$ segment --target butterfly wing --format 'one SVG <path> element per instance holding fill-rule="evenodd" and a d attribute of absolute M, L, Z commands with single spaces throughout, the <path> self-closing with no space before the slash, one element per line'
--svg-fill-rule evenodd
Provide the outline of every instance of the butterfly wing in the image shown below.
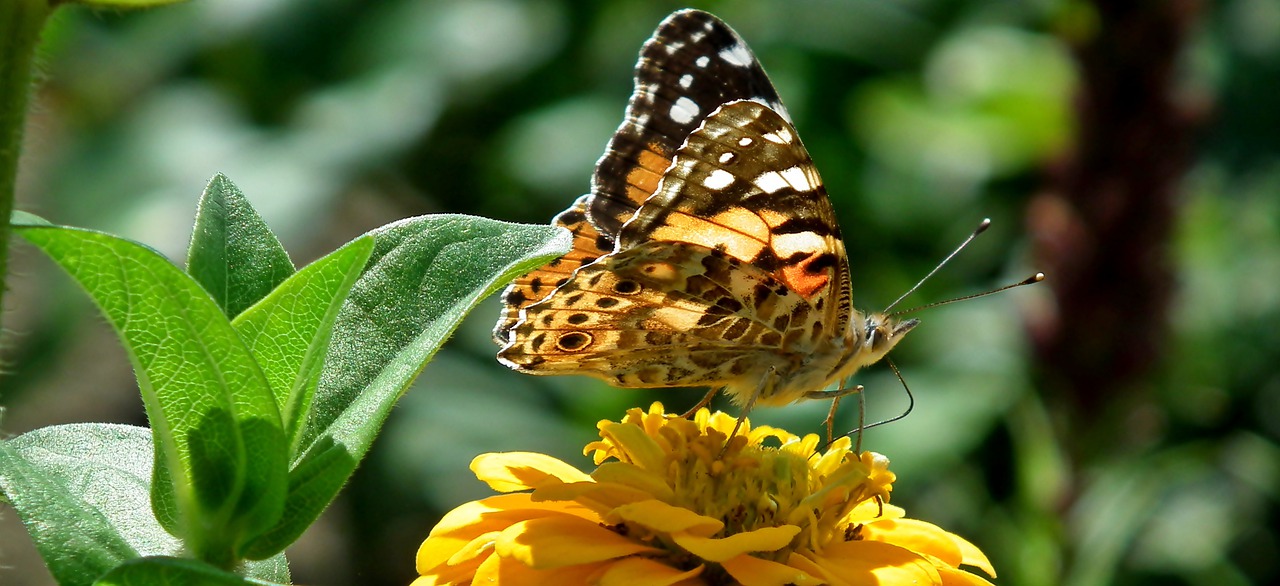
<path fill-rule="evenodd" d="M 643 46 L 635 71 L 635 88 L 622 123 L 596 167 L 591 194 L 580 198 L 551 222 L 568 229 L 574 234 L 573 249 L 565 257 L 517 279 L 502 294 L 503 307 L 492 334 L 497 343 L 505 344 L 523 308 L 546 297 L 577 268 L 613 251 L 616 237 L 623 223 L 653 194 L 677 149 L 713 108 L 731 100 L 754 99 L 786 115 L 780 99 L 764 71 L 741 38 L 716 16 L 691 8 L 673 13 L 660 24 L 651 39 Z"/>
<path fill-rule="evenodd" d="M 545 298 L 566 282 L 575 270 L 612 251 L 614 247 L 614 240 L 596 230 L 585 216 L 590 196 L 585 195 L 578 198 L 569 209 L 559 214 L 552 220 L 552 224 L 569 230 L 573 237 L 571 250 L 567 254 L 552 262 L 513 281 L 500 296 L 503 306 L 498 320 L 493 331 L 493 338 L 499 345 L 508 343 L 510 332 L 519 320 L 521 310 L 529 305 Z"/>
<path fill-rule="evenodd" d="M 717 250 L 769 275 L 823 312 L 813 317 L 817 326 L 831 332 L 844 332 L 852 311 L 847 258 L 834 210 L 814 164 L 791 124 L 774 110 L 752 101 L 737 101 L 718 108 L 683 147 L 657 193 L 624 226 L 618 237 L 618 247 L 623 250 L 650 241 L 680 242 Z"/>
<path fill-rule="evenodd" d="M 740 36 L 715 16 L 698 10 L 687 9 L 673 13 L 660 24 L 651 39 L 643 46 L 635 71 L 635 88 L 627 107 L 624 119 L 597 165 L 593 180 L 589 215 L 593 224 L 605 234 L 616 235 L 622 226 L 655 190 L 676 151 L 712 110 L 727 102 L 738 100 L 753 100 L 766 105 L 789 119 L 777 93 L 762 67 Z"/>
<path fill-rule="evenodd" d="M 511 368 L 537 374 L 589 374 L 625 387 L 725 386 L 739 402 L 745 402 L 764 376 L 782 382 L 763 390 L 760 404 L 785 403 L 824 385 L 831 365 L 820 366 L 816 380 L 798 376 L 810 366 L 811 356 L 844 329 L 848 319 L 848 271 L 833 211 L 812 163 L 790 124 L 774 111 L 755 102 L 738 101 L 715 110 L 679 150 L 656 192 L 620 230 L 617 252 L 581 268 L 549 298 L 525 308 L 522 319 L 498 357 Z"/>
<path fill-rule="evenodd" d="M 602 378 L 620 387 L 723 386 L 759 369 L 761 365 L 742 346 L 748 340 L 770 335 L 769 325 L 746 317 L 734 294 L 708 275 L 704 260 L 728 272 L 727 259 L 704 248 L 654 242 L 612 255 L 581 269 L 552 296 L 527 308 L 523 319 L 513 331 L 512 341 L 499 354 L 499 359 L 512 368 L 532 374 L 583 374 Z M 747 278 L 744 272 L 736 280 Z"/>

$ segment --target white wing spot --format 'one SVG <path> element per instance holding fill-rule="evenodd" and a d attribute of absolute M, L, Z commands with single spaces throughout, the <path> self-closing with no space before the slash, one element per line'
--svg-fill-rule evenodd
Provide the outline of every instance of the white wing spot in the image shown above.
<path fill-rule="evenodd" d="M 719 55 L 721 59 L 733 65 L 741 67 L 748 67 L 754 60 L 749 50 L 740 42 L 730 47 L 720 51 Z"/>
<path fill-rule="evenodd" d="M 667 44 L 665 47 L 666 51 L 669 55 L 673 54 L 677 51 L 684 47 L 684 43 L 679 41 L 678 41 Z"/>
<path fill-rule="evenodd" d="M 698 58 L 695 62 L 696 65 L 701 68 L 705 68 L 709 63 L 711 58 L 705 55 Z"/>
<path fill-rule="evenodd" d="M 718 161 L 722 164 L 726 164 L 730 162 L 735 158 L 735 154 L 731 152 L 725 152 L 719 156 Z"/>
<path fill-rule="evenodd" d="M 739 146 L 744 147 L 750 146 L 754 140 L 749 137 L 744 137 L 738 140 Z"/>
<path fill-rule="evenodd" d="M 693 76 L 690 74 L 685 74 L 681 76 L 678 82 L 681 88 L 687 89 L 691 87 L 693 80 Z"/>
<path fill-rule="evenodd" d="M 767 133 L 762 135 L 765 139 L 778 144 L 789 144 L 793 141 L 793 137 L 789 130 L 785 128 L 781 128 L 773 133 Z"/>
<path fill-rule="evenodd" d="M 698 43 L 705 37 L 706 33 L 702 31 L 699 31 L 692 34 L 690 38 L 693 43 Z"/>
<path fill-rule="evenodd" d="M 826 243 L 822 237 L 810 231 L 796 233 L 775 235 L 771 239 L 770 245 L 777 257 L 782 258 L 787 258 L 799 253 L 813 253 L 821 251 L 826 247 Z"/>
<path fill-rule="evenodd" d="M 732 174 L 722 169 L 717 169 L 703 179 L 703 184 L 708 188 L 714 190 L 721 190 L 732 184 L 735 180 Z"/>
<path fill-rule="evenodd" d="M 789 183 L 782 175 L 774 171 L 768 171 L 758 176 L 753 183 L 762 190 L 768 193 L 774 193 L 784 188 L 788 187 Z"/>
<path fill-rule="evenodd" d="M 698 105 L 692 100 L 687 97 L 681 97 L 674 102 L 669 113 L 671 119 L 680 124 L 689 124 L 696 118 L 700 111 Z"/>
<path fill-rule="evenodd" d="M 804 168 L 800 166 L 794 166 L 781 172 L 781 177 L 796 190 L 800 192 L 806 192 L 814 190 L 817 186 L 816 182 L 810 179 Z"/>

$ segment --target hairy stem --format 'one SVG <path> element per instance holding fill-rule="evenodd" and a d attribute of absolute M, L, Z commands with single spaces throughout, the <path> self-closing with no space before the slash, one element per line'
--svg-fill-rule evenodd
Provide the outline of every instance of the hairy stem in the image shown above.
<path fill-rule="evenodd" d="M 16 179 L 29 97 L 34 53 L 43 24 L 52 8 L 46 0 L 2 0 L 0 4 L 0 309 L 3 309 L 4 278 L 7 273 L 7 248 L 10 232 L 9 219 L 13 209 L 16 186 Z"/>

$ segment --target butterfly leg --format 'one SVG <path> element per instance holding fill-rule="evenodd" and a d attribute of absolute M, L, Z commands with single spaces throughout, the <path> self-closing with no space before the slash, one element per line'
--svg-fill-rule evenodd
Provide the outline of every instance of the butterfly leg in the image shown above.
<path fill-rule="evenodd" d="M 718 387 L 712 387 L 706 395 L 697 404 L 687 411 L 679 416 L 682 418 L 689 418 L 701 409 L 708 406 L 718 392 L 720 392 L 722 389 Z"/>
<path fill-rule="evenodd" d="M 730 441 L 734 438 L 748 416 L 758 398 L 764 390 L 773 384 L 776 370 L 771 366 L 768 374 L 762 377 L 756 388 L 752 393 L 736 422 L 734 427 L 726 440 L 725 446 L 721 450 L 720 456 L 723 456 L 727 449 Z"/>
<path fill-rule="evenodd" d="M 859 452 L 861 445 L 861 432 L 865 414 L 864 388 L 861 384 L 853 387 L 845 387 L 842 380 L 841 387 L 835 390 L 813 391 L 804 394 L 804 398 L 818 400 L 831 399 L 832 404 L 824 423 L 827 433 L 827 446 L 833 442 L 834 418 L 840 401 L 843 397 L 857 393 L 859 401 L 859 417 L 858 436 L 854 452 Z"/>
<path fill-rule="evenodd" d="M 824 421 L 824 426 L 826 430 L 826 445 L 830 445 L 833 441 L 834 425 L 834 420 L 840 401 L 842 397 L 836 396 L 838 397 L 833 398 L 829 411 Z"/>
<path fill-rule="evenodd" d="M 803 398 L 813 400 L 821 400 L 838 399 L 850 395 L 857 394 L 861 394 L 864 389 L 863 385 L 857 385 L 852 387 L 844 387 L 832 390 L 816 391 L 812 391 L 804 393 Z"/>
<path fill-rule="evenodd" d="M 865 417 L 866 413 L 865 394 L 859 392 L 858 396 L 859 412 L 857 431 L 857 437 L 854 448 L 854 453 L 857 454 L 861 453 L 861 446 L 865 429 Z"/>

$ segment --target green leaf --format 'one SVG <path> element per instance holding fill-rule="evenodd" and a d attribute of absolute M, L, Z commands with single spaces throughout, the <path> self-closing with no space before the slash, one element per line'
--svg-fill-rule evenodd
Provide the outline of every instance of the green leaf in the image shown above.
<path fill-rule="evenodd" d="M 199 561 L 183 558 L 158 556 L 136 559 L 116 568 L 94 583 L 99 586 L 226 586 L 269 585 L 274 583 L 245 578 Z"/>
<path fill-rule="evenodd" d="M 62 227 L 21 227 L 16 232 L 42 249 L 84 287 L 119 334 L 135 370 L 157 448 L 152 488 L 153 511 L 169 531 L 184 538 L 193 555 L 218 564 L 231 563 L 243 543 L 279 519 L 285 492 L 285 447 L 278 409 L 266 379 L 220 309 L 194 280 L 153 250 L 134 242 L 94 231 Z"/>
<path fill-rule="evenodd" d="M 182 543 L 163 529 L 151 513 L 147 501 L 153 461 L 152 433 L 148 428 L 113 424 L 88 423 L 45 427 L 0 443 L 0 492 L 4 493 L 27 527 L 48 568 L 60 585 L 90 584 L 112 568 L 137 557 L 181 553 Z M 245 565 L 245 573 L 261 579 L 287 583 L 290 577 L 283 555 Z"/>
<path fill-rule="evenodd" d="M 290 544 L 331 501 L 368 449 L 394 403 L 472 307 L 514 277 L 566 253 L 572 240 L 568 232 L 549 226 L 518 225 L 459 215 L 434 215 L 408 219 L 373 231 L 377 244 L 368 266 L 348 297 L 338 317 L 304 442 L 305 452 L 290 471 L 287 513 L 274 530 L 251 548 L 255 555 L 266 555 Z"/>
<path fill-rule="evenodd" d="M 367 236 L 355 240 L 294 274 L 264 299 L 238 316 L 232 323 L 255 357 L 271 385 L 284 422 L 285 432 L 292 457 L 317 385 L 332 332 L 332 326 L 346 296 L 360 274 L 374 248 L 374 237 Z"/>
<path fill-rule="evenodd" d="M 148 550 L 157 553 L 176 552 L 180 543 L 161 528 L 152 515 L 146 501 L 152 454 L 150 430 L 131 426 L 100 424 L 78 424 L 41 428 L 0 444 L 0 488 L 25 525 L 47 566 L 59 585 L 86 585 L 115 566 Z"/>
<path fill-rule="evenodd" d="M 51 225 L 51 223 L 40 217 L 30 213 L 18 210 L 14 210 L 11 215 L 10 223 L 14 226 L 44 226 Z"/>
<path fill-rule="evenodd" d="M 188 254 L 187 271 L 209 293 L 228 316 L 236 316 L 264 297 L 295 271 L 288 255 L 275 236 L 238 188 L 222 174 L 216 174 L 208 184 L 201 198 Z"/>

